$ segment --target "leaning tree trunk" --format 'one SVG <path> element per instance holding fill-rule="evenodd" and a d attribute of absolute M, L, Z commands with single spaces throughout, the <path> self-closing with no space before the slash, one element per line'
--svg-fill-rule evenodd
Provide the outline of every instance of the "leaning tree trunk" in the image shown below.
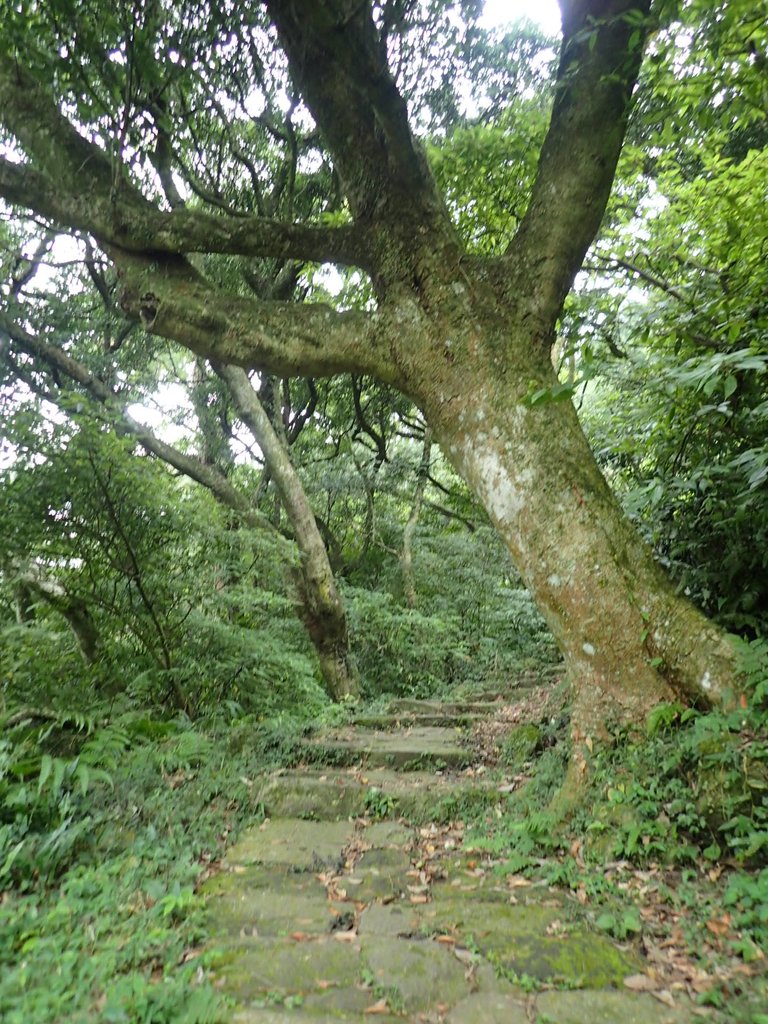
<path fill-rule="evenodd" d="M 272 478 L 291 523 L 301 557 L 301 577 L 298 583 L 305 626 L 316 649 L 324 682 L 328 693 L 335 700 L 359 693 L 359 681 L 350 650 L 346 617 L 343 604 L 335 583 L 326 548 L 302 484 L 292 464 L 287 449 L 276 433 L 244 370 L 237 367 L 223 365 L 215 367 L 231 391 L 238 412 L 262 450 Z"/>
<path fill-rule="evenodd" d="M 85 601 L 68 593 L 58 581 L 44 578 L 40 573 L 28 570 L 18 578 L 21 592 L 25 592 L 28 598 L 35 595 L 49 605 L 63 617 L 69 626 L 85 663 L 89 666 L 96 664 L 102 653 L 102 642 L 98 628 Z"/>
<path fill-rule="evenodd" d="M 529 395 L 557 384 L 546 347 L 496 304 L 485 302 L 432 325 L 433 352 L 418 368 L 417 395 L 449 460 L 480 498 L 502 537 L 565 657 L 573 692 L 572 728 L 576 766 L 583 767 L 586 751 L 617 727 L 640 723 L 654 703 L 679 696 L 693 702 L 710 703 L 724 700 L 734 680 L 734 652 L 725 634 L 676 593 L 671 583 L 624 514 L 598 468 L 570 401 L 531 403 Z M 451 337 L 450 351 L 437 359 L 441 338 Z M 503 371 L 497 355 L 504 352 Z"/>
<path fill-rule="evenodd" d="M 409 608 L 415 609 L 417 604 L 417 596 L 413 572 L 413 540 L 420 517 L 429 471 L 432 443 L 432 428 L 426 427 L 424 436 L 421 460 L 417 472 L 417 480 L 410 513 L 404 529 L 402 547 L 400 560 L 404 597 Z"/>

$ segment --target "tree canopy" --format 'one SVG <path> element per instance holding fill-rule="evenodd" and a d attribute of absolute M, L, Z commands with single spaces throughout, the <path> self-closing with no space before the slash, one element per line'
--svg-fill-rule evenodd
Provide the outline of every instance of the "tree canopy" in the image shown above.
<path fill-rule="evenodd" d="M 576 744 L 640 716 L 660 698 L 721 701 L 734 687 L 734 659 L 725 636 L 677 594 L 621 511 L 585 440 L 570 399 L 578 393 L 603 466 L 687 591 L 711 613 L 723 608 L 707 581 L 684 567 L 701 559 L 674 523 L 696 508 L 714 472 L 695 461 L 697 437 L 728 423 L 728 454 L 714 475 L 748 474 L 740 516 L 748 519 L 765 454 L 750 429 L 761 395 L 763 312 L 753 270 L 762 247 L 759 229 L 741 244 L 713 203 L 710 221 L 698 214 L 721 174 L 736 204 L 740 188 L 753 199 L 762 161 L 764 24 L 743 5 L 601 0 L 564 2 L 560 45 L 531 29 L 481 30 L 478 3 L 272 2 L 243 7 L 193 2 L 178 4 L 18 3 L 3 23 L 0 108 L 7 146 L 0 160 L 0 193 L 18 214 L 8 225 L 5 331 L 9 374 L 44 401 L 84 390 L 105 408 L 119 433 L 203 484 L 227 507 L 256 521 L 232 454 L 234 418 L 252 425 L 263 402 L 279 456 L 317 432 L 319 393 L 327 411 L 341 392 L 317 380 L 351 373 L 350 438 L 372 450 L 364 465 L 330 418 L 339 456 L 349 453 L 364 492 L 363 553 L 370 547 L 377 478 L 392 455 L 388 435 L 402 423 L 415 441 L 432 435 L 492 520 L 565 657 L 574 686 Z M 302 553 L 304 623 L 315 644 L 334 635 L 325 681 L 347 662 L 345 620 L 330 575 L 336 537 L 307 502 L 290 529 Z M 173 451 L 126 415 L 130 401 L 182 372 L 177 346 L 212 364 L 228 388 L 204 391 L 205 367 L 190 393 L 200 433 L 195 451 Z M 614 442 L 600 404 L 638 381 L 658 427 L 646 433 L 649 452 L 621 461 L 643 404 L 631 403 L 624 439 Z M 80 264 L 36 292 L 35 272 L 61 231 L 76 237 Z M 681 439 L 675 386 L 711 399 L 722 386 L 721 405 L 694 412 L 698 426 Z M 762 591 L 749 585 L 727 625 L 755 628 Z M 676 408 L 660 416 L 653 381 L 660 372 Z M 651 524 L 636 500 L 676 504 Z M 553 368 L 553 351 L 571 367 L 564 379 Z M 257 393 L 237 367 L 262 374 Z M 568 299 L 581 266 L 590 277 Z M 741 563 L 736 555 L 729 586 L 737 589 Z M 312 549 L 328 568 L 309 571 Z M 684 253 L 673 245 L 680 232 L 689 240 Z M 458 523 L 466 512 L 443 507 Z"/>
<path fill-rule="evenodd" d="M 623 944 L 603 1006 L 684 1003 L 683 990 L 731 1018 L 764 1024 L 768 825 L 768 652 L 768 194 L 768 24 L 760 5 L 736 0 L 562 0 L 562 33 L 552 39 L 528 21 L 488 28 L 481 0 L 8 0 L 0 6 L 0 984 L 0 1018 L 23 1024 L 69 1019 L 201 1024 L 228 1019 L 199 887 L 220 869 L 239 829 L 272 815 L 281 798 L 309 832 L 325 792 L 333 818 L 355 814 L 353 859 L 373 818 L 407 818 L 422 828 L 405 860 L 403 905 L 411 911 L 469 866 L 473 907 L 519 911 L 497 901 L 497 881 L 559 895 L 601 951 Z M 373 1014 L 411 1011 L 365 967 L 354 980 L 354 1004 Z M 323 945 L 293 923 L 281 872 L 279 942 L 310 954 Z M 404 739 L 408 779 L 364 763 L 379 728 L 388 754 Z M 467 962 L 454 927 L 435 944 L 470 988 L 483 972 Z M 334 865 L 323 891 L 315 860 L 289 883 L 319 885 L 322 919 L 343 889 Z M 259 984 L 257 1016 L 313 1014 Z M 355 924 L 362 902 L 357 860 L 334 932 Z M 551 948 L 563 946 L 559 911 L 533 898 Z M 451 765 L 426 743 L 436 722 L 447 724 Z M 344 1017 L 332 977 L 317 969 L 323 1004 Z M 242 905 L 240 883 L 273 876 L 252 867 L 225 873 Z M 239 938 L 250 954 L 263 940 L 249 919 Z M 589 993 L 549 991 L 553 1007 Z M 646 973 L 624 976 L 627 947 Z M 558 972 L 546 988 L 585 982 Z"/>

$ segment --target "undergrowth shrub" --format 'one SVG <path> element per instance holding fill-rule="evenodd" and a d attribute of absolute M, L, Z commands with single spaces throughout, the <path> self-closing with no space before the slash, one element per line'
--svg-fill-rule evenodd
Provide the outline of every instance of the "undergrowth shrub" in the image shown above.
<path fill-rule="evenodd" d="M 79 706 L 82 702 L 83 689 L 98 686 L 99 672 L 86 668 L 69 631 L 63 628 L 57 628 L 57 623 L 51 620 L 19 625 L 0 622 L 0 700 L 9 707 L 27 704 L 69 706 Z"/>
<path fill-rule="evenodd" d="M 658 706 L 648 718 L 648 737 L 642 742 L 625 741 L 599 759 L 595 779 L 601 813 L 590 825 L 593 831 L 609 830 L 611 853 L 638 861 L 661 860 L 690 864 L 703 855 L 709 862 L 727 858 L 754 868 L 768 864 L 768 740 L 768 644 L 759 641 L 741 645 L 744 693 L 736 709 L 701 712 L 675 704 Z"/>
<path fill-rule="evenodd" d="M 531 777 L 520 790 L 509 795 L 502 816 L 480 816 L 468 834 L 469 843 L 500 859 L 504 872 L 545 876 L 549 882 L 580 890 L 595 902 L 612 901 L 623 908 L 628 892 L 607 880 L 599 869 L 604 862 L 624 864 L 628 870 L 669 869 L 675 877 L 711 880 L 714 894 L 704 898 L 702 913 L 728 911 L 732 928 L 726 949 L 747 960 L 758 958 L 768 939 L 768 642 L 741 643 L 743 695 L 731 710 L 698 711 L 675 704 L 658 705 L 649 716 L 645 736 L 621 735 L 613 747 L 595 752 L 590 783 L 573 815 L 565 821 L 552 800 L 563 781 L 569 752 L 564 730 L 553 736 L 531 769 Z M 630 930 L 624 909 L 601 917 L 614 937 L 625 938 Z M 686 899 L 682 890 L 668 893 L 671 901 Z M 703 900 L 700 891 L 694 890 L 695 905 Z"/>
<path fill-rule="evenodd" d="M 92 734 L 93 722 L 83 715 L 46 713 L 42 721 L 32 713 L 21 712 L 5 718 L 6 726 L 0 745 L 0 886 L 14 885 L 23 890 L 40 881 L 51 882 L 87 841 L 93 823 L 88 798 L 92 784 L 112 785 L 108 769 L 115 766 L 113 754 L 124 747 L 121 734 L 106 728 L 98 738 Z M 79 748 L 74 755 L 65 751 L 74 746 Z"/>
<path fill-rule="evenodd" d="M 306 726 L 305 716 L 285 713 L 262 722 L 231 701 L 195 723 L 183 714 L 166 717 L 135 707 L 125 693 L 109 705 L 98 705 L 88 713 L 15 709 L 5 714 L 0 745 L 0 1019 L 9 1024 L 46 1024 L 58 1020 L 128 1024 L 214 1024 L 228 1018 L 225 1006 L 207 979 L 207 964 L 217 954 L 202 951 L 205 929 L 202 900 L 196 895 L 196 883 L 243 824 L 263 818 L 260 777 L 265 768 L 281 762 Z"/>
<path fill-rule="evenodd" d="M 431 696 L 455 681 L 460 665 L 466 658 L 457 616 L 443 618 L 400 606 L 391 594 L 359 588 L 345 588 L 351 633 L 354 639 L 354 650 L 366 697 L 374 697 L 382 693 L 423 697 Z"/>

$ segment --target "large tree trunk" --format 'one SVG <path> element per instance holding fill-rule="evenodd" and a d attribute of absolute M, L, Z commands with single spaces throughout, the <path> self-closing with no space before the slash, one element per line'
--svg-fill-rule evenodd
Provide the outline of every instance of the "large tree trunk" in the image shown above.
<path fill-rule="evenodd" d="M 595 462 L 570 401 L 529 402 L 531 393 L 557 384 L 547 348 L 496 305 L 483 298 L 476 307 L 430 325 L 435 347 L 414 376 L 418 397 L 449 460 L 477 494 L 509 548 L 515 562 L 564 655 L 573 691 L 573 732 L 576 759 L 618 727 L 640 722 L 656 702 L 681 697 L 691 702 L 711 703 L 725 700 L 734 681 L 735 654 L 725 634 L 678 594 L 622 511 Z M 449 352 L 438 338 L 452 337 Z M 466 291 L 483 293 L 482 281 Z"/>
<path fill-rule="evenodd" d="M 317 653 L 324 682 L 328 693 L 335 700 L 359 693 L 359 681 L 350 650 L 345 610 L 335 582 L 327 551 L 302 484 L 291 462 L 289 453 L 283 441 L 279 438 L 245 372 L 239 367 L 217 365 L 217 371 L 229 387 L 239 414 L 261 448 L 272 478 L 290 521 L 301 556 L 301 573 L 298 585 L 304 622 Z"/>
<path fill-rule="evenodd" d="M 125 174 L 118 189 L 113 157 L 77 133 L 18 56 L 0 66 L 0 120 L 31 160 L 22 165 L 0 158 L 0 194 L 48 217 L 92 233 L 120 271 L 123 308 L 153 333 L 176 340 L 204 357 L 281 375 L 370 374 L 404 391 L 420 405 L 448 457 L 483 502 L 505 541 L 566 657 L 574 691 L 575 758 L 616 725 L 639 722 L 651 704 L 674 694 L 709 703 L 724 699 L 735 678 L 734 657 L 725 635 L 678 596 L 622 513 L 601 475 L 569 402 L 530 404 L 528 395 L 556 384 L 549 356 L 563 302 L 602 220 L 615 172 L 641 62 L 644 34 L 653 27 L 649 0 L 562 0 L 563 36 L 551 118 L 526 213 L 502 258 L 474 257 L 464 249 L 407 118 L 407 105 L 387 64 L 387 43 L 371 2 L 348 4 L 333 0 L 265 0 L 295 84 L 312 113 L 345 196 L 350 224 L 293 223 L 195 210 L 160 211 Z M 192 253 L 207 252 L 352 265 L 368 272 L 377 300 L 376 309 L 335 311 L 321 305 L 257 301 L 220 288 L 194 269 Z"/>

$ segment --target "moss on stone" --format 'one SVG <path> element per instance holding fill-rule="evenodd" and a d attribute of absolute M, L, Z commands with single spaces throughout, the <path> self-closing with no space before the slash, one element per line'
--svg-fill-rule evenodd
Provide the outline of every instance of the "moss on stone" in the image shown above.
<path fill-rule="evenodd" d="M 532 723 L 527 723 L 517 727 L 506 737 L 501 746 L 500 758 L 502 763 L 509 769 L 516 770 L 522 767 L 524 763 L 530 760 L 540 748 L 542 740 L 542 734 L 539 726 Z"/>

